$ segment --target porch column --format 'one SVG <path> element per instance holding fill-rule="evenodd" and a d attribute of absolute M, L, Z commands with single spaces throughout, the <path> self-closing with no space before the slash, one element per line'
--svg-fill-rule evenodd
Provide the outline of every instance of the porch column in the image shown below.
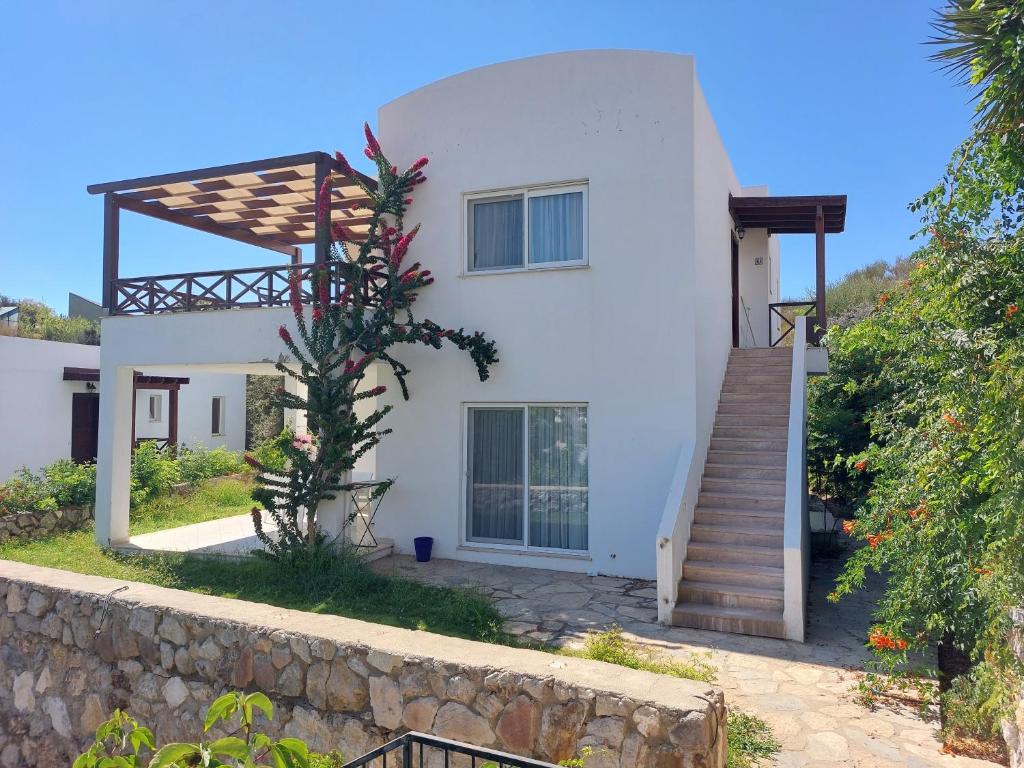
<path fill-rule="evenodd" d="M 95 533 L 97 543 L 103 547 L 128 540 L 130 493 L 131 437 L 134 406 L 134 371 L 129 367 L 110 366 L 101 369 L 101 385 L 96 476 Z"/>
<path fill-rule="evenodd" d="M 116 300 L 112 285 L 113 281 L 117 279 L 119 271 L 119 216 L 120 210 L 116 195 L 112 193 L 105 193 L 104 198 L 103 269 L 102 274 L 103 284 L 101 294 L 101 304 L 108 314 L 112 313 Z"/>
<path fill-rule="evenodd" d="M 825 300 L 826 288 L 825 265 L 825 240 L 823 207 L 819 204 L 816 209 L 815 222 L 816 281 L 816 307 L 817 321 L 820 328 L 820 332 L 824 332 L 826 328 Z"/>
<path fill-rule="evenodd" d="M 169 390 L 168 434 L 167 432 L 168 445 L 172 450 L 176 450 L 178 442 L 178 400 L 179 390 L 175 387 Z"/>
<path fill-rule="evenodd" d="M 343 537 L 347 527 L 351 504 L 350 492 L 345 491 L 336 493 L 336 498 L 332 500 L 328 499 L 321 501 L 317 513 L 317 523 L 328 542 L 339 548 L 344 542 Z M 342 478 L 342 483 L 351 483 L 351 472 L 346 472 Z"/>

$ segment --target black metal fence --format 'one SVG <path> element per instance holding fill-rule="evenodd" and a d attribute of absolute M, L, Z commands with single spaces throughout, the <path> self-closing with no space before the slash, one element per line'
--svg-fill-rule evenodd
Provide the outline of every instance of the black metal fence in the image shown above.
<path fill-rule="evenodd" d="M 363 766 L 370 768 L 424 768 L 437 766 L 445 768 L 460 768 L 464 766 L 471 768 L 557 768 L 555 764 L 487 749 L 418 732 L 409 732 L 380 747 L 344 764 L 344 768 L 359 768 Z"/>

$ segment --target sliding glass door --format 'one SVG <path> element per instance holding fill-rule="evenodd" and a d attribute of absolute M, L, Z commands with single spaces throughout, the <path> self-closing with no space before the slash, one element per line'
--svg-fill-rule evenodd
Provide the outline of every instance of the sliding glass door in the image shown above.
<path fill-rule="evenodd" d="M 468 412 L 467 471 L 467 541 L 560 550 L 586 551 L 588 547 L 588 445 L 587 410 L 585 406 L 512 405 L 469 407 Z"/>

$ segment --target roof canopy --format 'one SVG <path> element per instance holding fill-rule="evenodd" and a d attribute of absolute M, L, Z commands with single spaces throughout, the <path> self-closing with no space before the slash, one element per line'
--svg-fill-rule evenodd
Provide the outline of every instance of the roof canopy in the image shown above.
<path fill-rule="evenodd" d="M 141 374 L 135 371 L 134 379 L 136 388 L 144 389 L 148 388 L 177 389 L 181 386 L 189 383 L 190 379 L 186 377 L 154 376 Z M 95 368 L 69 367 L 65 366 L 63 370 L 63 381 L 69 381 L 100 382 L 100 370 Z"/>
<path fill-rule="evenodd" d="M 120 208 L 293 255 L 298 253 L 296 246 L 315 242 L 316 198 L 320 180 L 328 173 L 334 174 L 331 221 L 344 225 L 357 236 L 367 233 L 370 211 L 357 205 L 368 200 L 353 178 L 340 173 L 335 158 L 323 152 L 311 152 L 268 159 L 91 185 L 87 189 L 91 194 L 112 193 Z M 373 188 L 376 182 L 360 173 L 359 178 Z"/>
<path fill-rule="evenodd" d="M 815 220 L 819 206 L 823 214 L 825 233 L 838 233 L 844 231 L 847 201 L 846 195 L 805 196 L 730 196 L 729 208 L 736 225 L 748 229 L 765 228 L 771 233 L 787 234 L 792 233 L 815 233 Z"/>

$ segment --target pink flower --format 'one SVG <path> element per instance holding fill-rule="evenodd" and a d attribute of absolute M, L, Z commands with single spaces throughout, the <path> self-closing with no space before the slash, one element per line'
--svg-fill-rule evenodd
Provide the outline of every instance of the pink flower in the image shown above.
<path fill-rule="evenodd" d="M 320 306 L 316 306 L 313 310 L 312 314 L 314 322 L 320 323 L 323 319 L 323 312 Z"/>
<path fill-rule="evenodd" d="M 355 172 L 352 168 L 344 155 L 339 151 L 335 151 L 335 159 L 340 167 L 340 171 L 347 176 L 354 176 Z"/>
<path fill-rule="evenodd" d="M 329 173 L 324 179 L 318 192 L 317 209 L 317 220 L 323 223 L 327 219 L 330 209 L 332 182 L 332 178 Z"/>
<path fill-rule="evenodd" d="M 368 123 L 364 123 L 364 132 L 367 143 L 367 149 L 371 153 L 371 157 L 381 154 L 381 148 L 376 138 L 370 128 Z"/>
<path fill-rule="evenodd" d="M 287 328 L 283 325 L 281 325 L 278 332 L 281 339 L 287 344 L 292 343 L 292 339 L 290 334 Z"/>
<path fill-rule="evenodd" d="M 380 395 L 387 391 L 387 387 L 383 385 L 380 385 L 369 390 L 367 394 L 372 397 Z"/>
<path fill-rule="evenodd" d="M 293 314 L 297 318 L 301 315 L 302 309 L 301 284 L 301 279 L 297 270 L 292 272 L 289 278 L 289 284 L 290 302 Z"/>
<path fill-rule="evenodd" d="M 419 224 L 414 229 L 402 236 L 395 245 L 390 258 L 392 266 L 397 269 L 400 264 L 412 241 L 415 237 L 419 230 Z"/>
<path fill-rule="evenodd" d="M 413 199 L 411 197 L 403 199 L 403 203 L 406 205 L 410 205 L 413 203 Z"/>
<path fill-rule="evenodd" d="M 329 276 L 326 269 L 320 269 L 318 276 L 318 297 L 320 305 L 324 307 L 328 305 L 330 300 L 329 291 Z"/>
<path fill-rule="evenodd" d="M 369 147 L 365 148 L 364 149 L 364 154 L 368 159 L 373 160 L 374 160 L 374 156 Z"/>
<path fill-rule="evenodd" d="M 335 241 L 350 241 L 354 239 L 348 229 L 340 224 L 334 224 L 332 227 L 332 234 Z"/>
<path fill-rule="evenodd" d="M 429 161 L 427 157 L 424 156 L 415 161 L 410 167 L 408 172 L 413 173 L 418 172 L 419 170 L 427 165 Z"/>

